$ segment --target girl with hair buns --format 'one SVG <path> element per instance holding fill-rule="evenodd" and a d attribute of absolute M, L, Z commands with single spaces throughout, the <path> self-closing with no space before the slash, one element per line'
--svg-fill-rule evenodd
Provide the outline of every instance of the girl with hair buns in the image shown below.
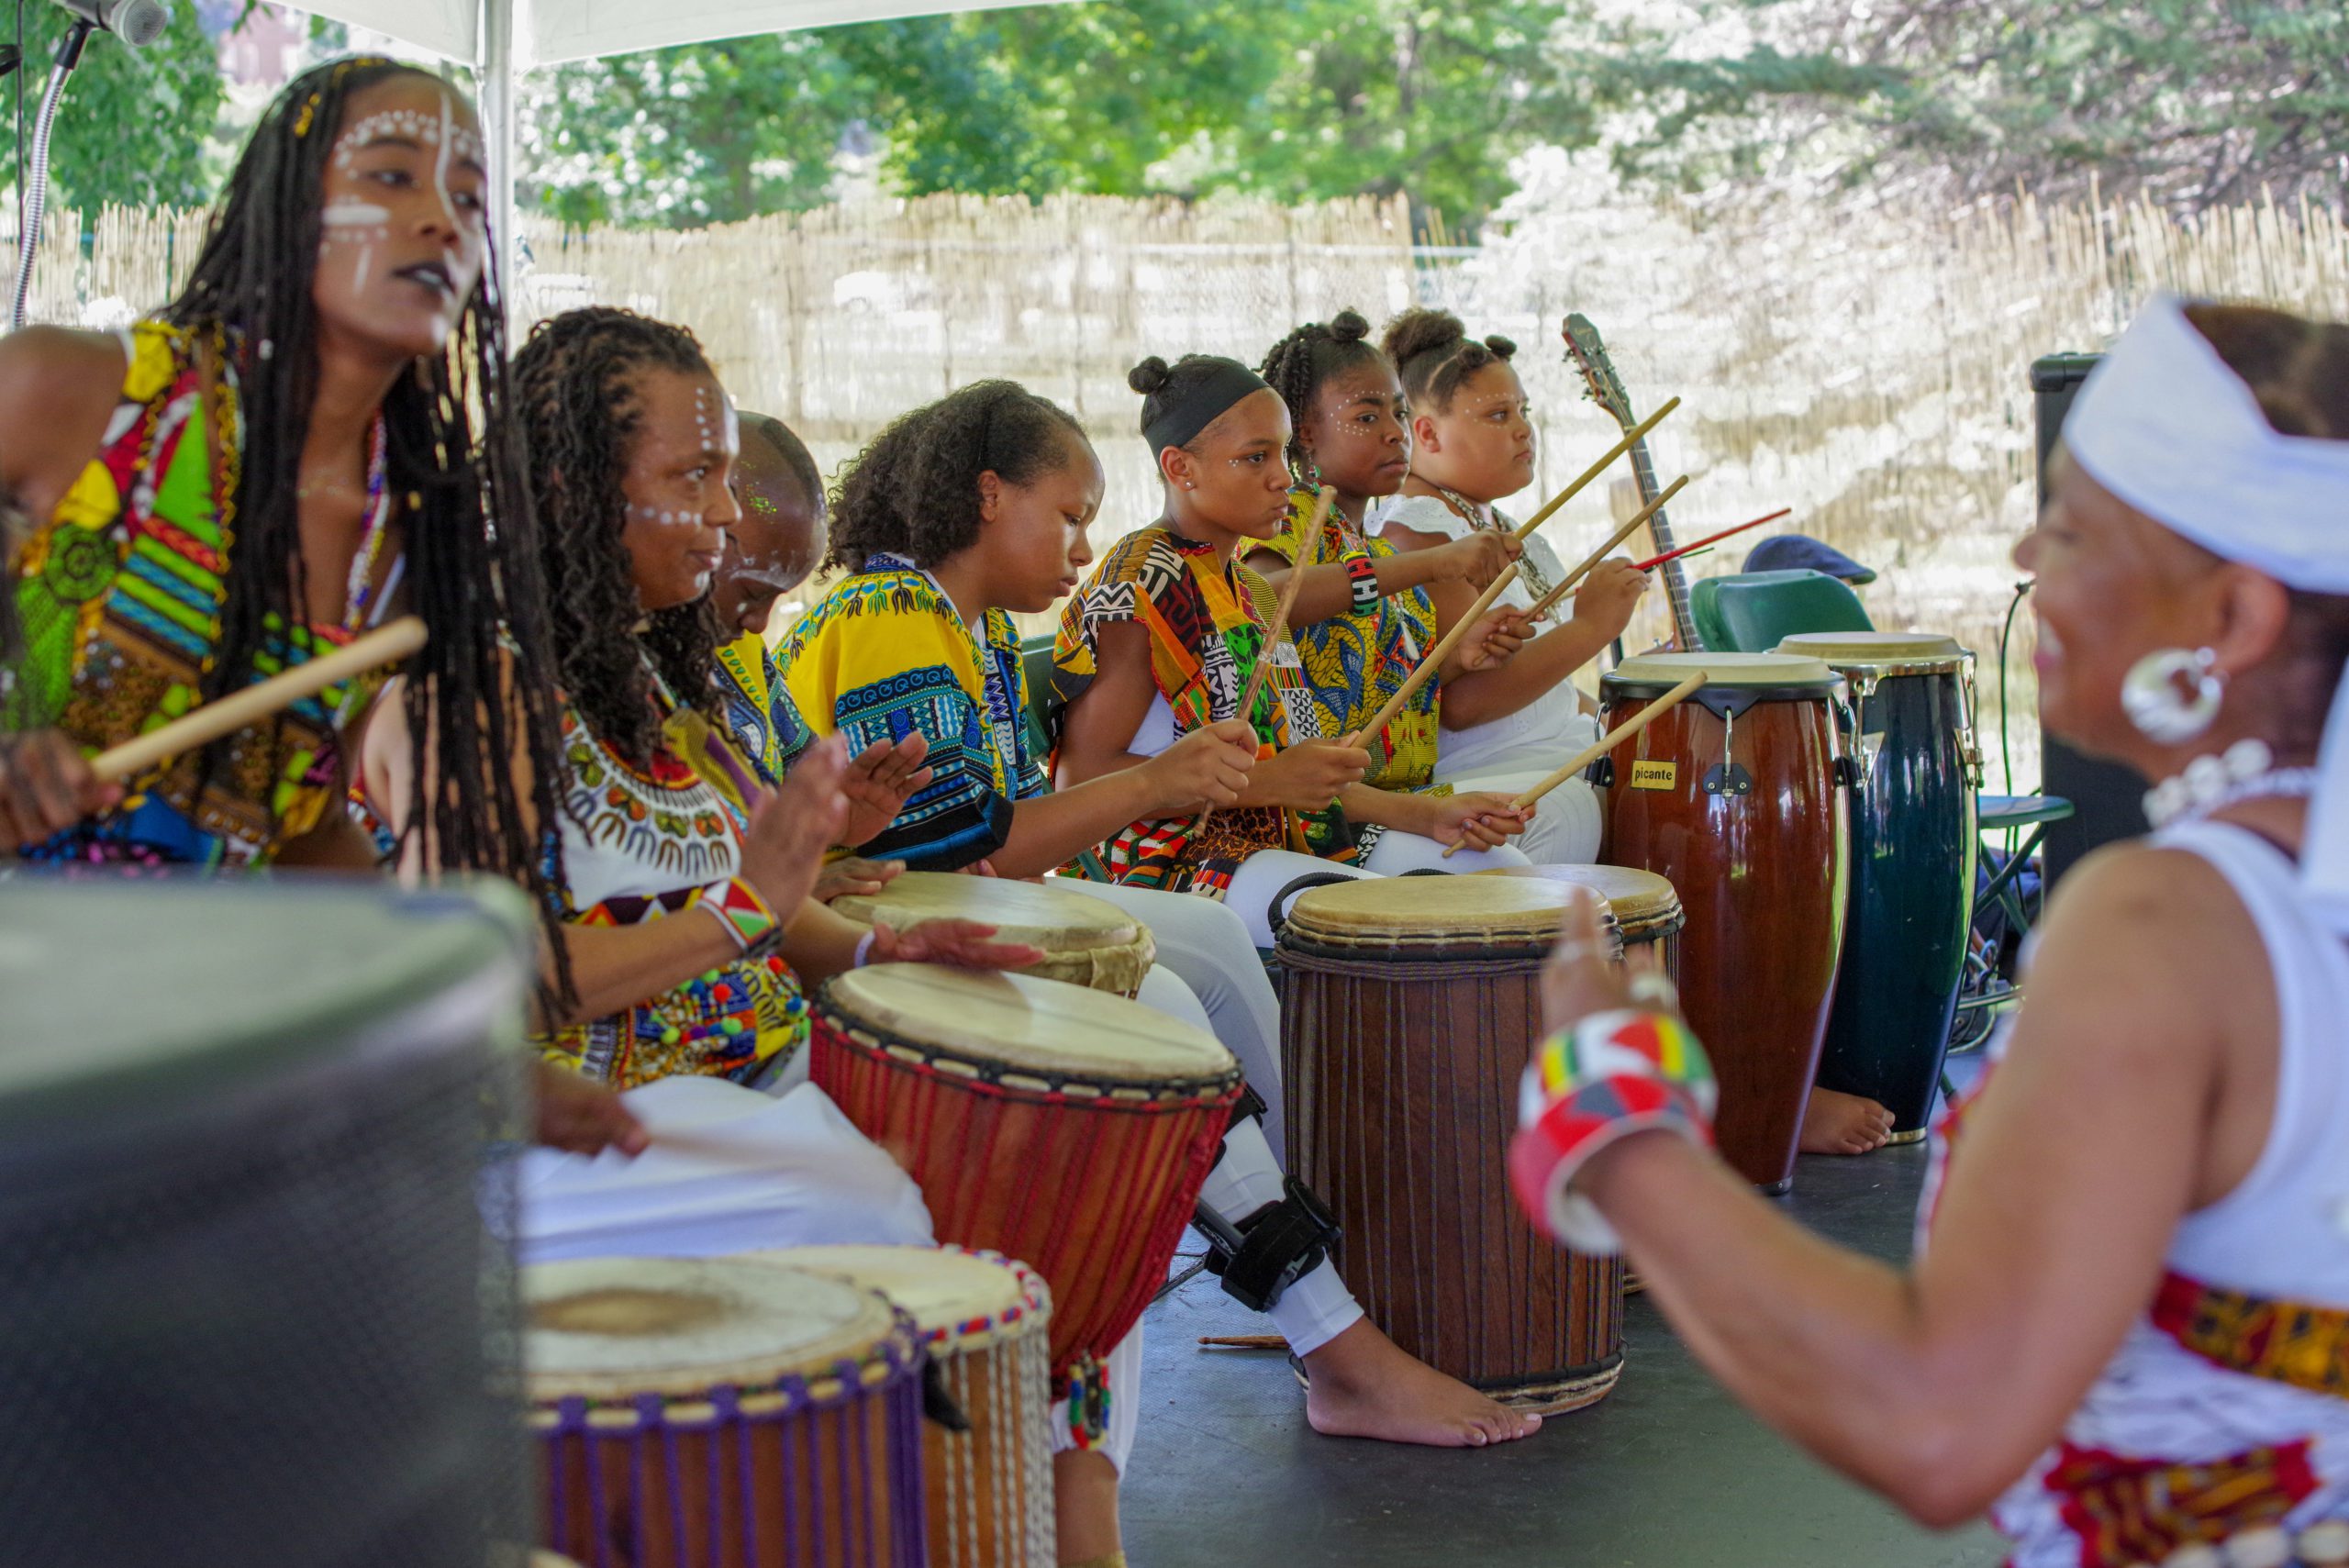
<path fill-rule="evenodd" d="M 1270 350 L 1259 371 L 1288 409 L 1294 433 L 1286 457 L 1295 479 L 1280 531 L 1244 546 L 1244 560 L 1277 592 L 1283 591 L 1305 544 L 1303 534 L 1325 487 L 1332 500 L 1291 613 L 1291 628 L 1323 735 L 1347 737 L 1362 729 L 1404 684 L 1439 636 L 1430 584 L 1456 583 L 1478 593 L 1518 555 L 1518 546 L 1507 533 L 1477 531 L 1440 547 L 1403 555 L 1364 526 L 1371 506 L 1398 491 L 1410 468 L 1409 414 L 1392 366 L 1368 337 L 1368 321 L 1348 309 L 1328 323 L 1300 327 Z M 1442 694 L 1472 673 L 1504 664 L 1518 644 L 1506 611 L 1494 611 L 1489 636 L 1466 638 L 1438 676 L 1423 684 L 1377 735 L 1364 737 L 1374 762 L 1364 782 L 1382 789 L 1419 790 L 1431 785 L 1438 763 L 1438 711 Z"/>
<path fill-rule="evenodd" d="M 1586 925 L 1561 946 L 1545 982 L 1553 1035 L 1527 1076 L 1526 1120 L 1509 1157 L 1520 1196 L 1573 1246 L 1622 1244 L 1682 1339 L 1763 1419 L 1932 1526 L 1989 1512 L 2022 1568 L 2349 1562 L 2349 326 L 2161 298 L 2146 308 L 2086 384 L 2066 421 L 2049 499 L 2015 560 L 2035 574 L 2041 711 L 2052 732 L 2152 777 L 2149 840 L 2100 851 L 2067 877 L 2033 939 L 2027 1006 L 2000 1030 L 1987 1079 L 1941 1129 L 1914 1262 L 1901 1269 L 1847 1254 L 1798 1227 L 1703 1149 L 1710 1084 L 1659 980 L 1610 975 Z"/>
<path fill-rule="evenodd" d="M 1514 526 L 1496 504 L 1529 485 L 1534 474 L 1534 433 L 1525 390 L 1511 363 L 1516 346 L 1505 338 L 1469 339 L 1456 316 L 1415 308 L 1391 321 L 1381 339 L 1410 408 L 1411 470 L 1398 497 L 1376 509 L 1373 522 L 1386 541 L 1404 555 L 1448 550 L 1469 539 L 1508 538 Z M 1537 626 L 1523 615 L 1564 576 L 1564 566 L 1539 535 L 1525 541 L 1518 578 L 1498 600 L 1522 646 L 1508 664 L 1445 694 L 1436 780 L 1475 779 L 1482 786 L 1513 793 L 1538 784 L 1553 768 L 1599 738 L 1570 679 L 1625 629 L 1647 581 L 1622 558 L 1600 562 L 1573 595 L 1570 615 L 1553 609 Z M 1577 778 L 1544 795 L 1522 842 L 1529 856 L 1541 862 L 1587 863 L 1599 852 L 1601 818 L 1592 786 Z M 1465 582 L 1440 582 L 1431 586 L 1439 630 L 1448 630 L 1479 591 Z"/>
<path fill-rule="evenodd" d="M 900 734 L 926 736 L 934 776 L 872 846 L 917 866 L 1036 877 L 1090 851 L 1139 817 L 1234 806 L 1256 768 L 1254 732 L 1233 718 L 1203 726 L 1158 753 L 1052 792 L 1024 722 L 1030 700 L 1012 614 L 1041 612 L 1069 591 L 1091 558 L 1085 532 L 1100 507 L 1105 476 L 1083 429 L 1063 409 L 1012 383 L 981 382 L 897 418 L 843 473 L 836 503 L 830 560 L 849 573 L 794 627 L 783 660 L 791 694 L 812 728 L 863 746 Z M 1150 927 L 1159 953 L 1139 999 L 1213 1031 L 1235 1052 L 1262 1108 L 1234 1120 L 1201 1194 L 1201 1207 L 1257 1243 L 1242 1267 L 1218 1266 L 1229 1291 L 1261 1307 L 1307 1370 L 1308 1421 L 1320 1432 L 1444 1446 L 1478 1446 L 1523 1435 L 1536 1425 L 1404 1354 L 1364 1313 L 1327 1258 L 1322 1210 L 1281 1171 L 1278 1006 L 1241 919 L 1213 901 L 1139 887 L 1085 882 L 1083 886 Z"/>
<path fill-rule="evenodd" d="M 1064 611 L 1054 653 L 1054 684 L 1066 709 L 1054 763 L 1064 785 L 1135 766 L 1200 728 L 1233 718 L 1261 658 L 1273 662 L 1251 714 L 1261 756 L 1235 807 L 1218 811 L 1204 827 L 1197 815 L 1138 818 L 1109 839 L 1098 860 L 1108 881 L 1219 897 L 1241 916 L 1258 947 L 1271 947 L 1270 904 L 1298 875 L 1361 875 L 1440 863 L 1457 870 L 1527 862 L 1508 842 L 1524 818 L 1505 795 L 1465 794 L 1446 797 L 1379 789 L 1364 784 L 1369 753 L 1320 732 L 1319 714 L 1292 645 L 1264 646 L 1277 607 L 1269 584 L 1237 558 L 1243 541 L 1278 532 L 1288 514 L 1290 419 L 1284 400 L 1255 373 L 1230 359 L 1193 354 L 1174 367 L 1148 359 L 1129 378 L 1144 398 L 1141 423 L 1165 484 L 1163 519 L 1116 544 Z M 1443 863 L 1441 847 L 1456 842 L 1470 851 Z"/>

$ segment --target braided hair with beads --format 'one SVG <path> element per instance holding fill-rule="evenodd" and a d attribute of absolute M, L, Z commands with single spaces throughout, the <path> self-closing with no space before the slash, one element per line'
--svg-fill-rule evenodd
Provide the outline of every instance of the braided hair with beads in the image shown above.
<path fill-rule="evenodd" d="M 712 680 L 719 629 L 708 595 L 645 616 L 623 539 L 628 505 L 622 484 L 641 417 L 638 377 L 650 369 L 715 377 L 696 337 L 687 329 L 621 309 L 599 306 L 574 310 L 538 324 L 514 361 L 515 393 L 536 502 L 537 533 L 562 691 L 594 734 L 640 768 L 649 766 L 662 741 L 653 672 L 677 701 L 697 708 L 722 731 L 727 722 Z"/>
<path fill-rule="evenodd" d="M 504 309 L 494 246 L 443 352 L 418 360 L 382 402 L 388 492 L 405 498 L 406 590 L 430 636 L 409 667 L 403 702 L 410 730 L 433 741 L 416 747 L 412 816 L 401 834 L 422 832 L 440 867 L 493 873 L 520 881 L 551 920 L 551 857 L 525 821 L 552 822 L 561 751 L 542 581 L 529 539 L 528 487 L 507 411 Z M 160 314 L 165 322 L 226 346 L 239 381 L 241 445 L 234 550 L 212 664 L 200 686 L 207 702 L 248 684 L 274 624 L 301 625 L 306 577 L 299 526 L 299 469 L 320 378 L 319 321 L 312 295 L 323 229 L 323 186 L 338 130 L 351 96 L 403 73 L 440 80 L 415 66 L 381 59 L 351 59 L 320 65 L 293 81 L 264 115 L 231 173 L 185 287 Z M 531 760 L 533 813 L 520 809 L 513 760 Z M 207 751 L 206 767 L 217 766 L 222 746 Z"/>
<path fill-rule="evenodd" d="M 1298 328 L 1274 346 L 1259 367 L 1260 375 L 1283 399 L 1291 416 L 1293 434 L 1286 452 L 1293 471 L 1302 476 L 1309 462 L 1303 440 L 1321 388 L 1332 375 L 1382 357 L 1380 348 L 1368 341 L 1370 328 L 1367 320 L 1356 311 L 1348 308 L 1338 313 L 1329 324 L 1311 323 Z"/>
<path fill-rule="evenodd" d="M 1008 380 L 978 382 L 896 418 L 844 472 L 836 492 L 827 565 L 857 573 L 874 553 L 890 552 L 929 568 L 976 542 L 983 523 L 980 476 L 991 471 L 1010 486 L 1030 486 L 1066 459 L 1070 441 L 1085 441 L 1081 424 L 1064 409 Z"/>

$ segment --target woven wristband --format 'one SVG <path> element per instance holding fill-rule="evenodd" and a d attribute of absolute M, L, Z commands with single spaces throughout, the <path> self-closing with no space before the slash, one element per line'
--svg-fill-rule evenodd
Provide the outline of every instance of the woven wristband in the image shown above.
<path fill-rule="evenodd" d="M 1381 595 L 1375 563 L 1366 551 L 1353 550 L 1347 553 L 1342 560 L 1349 578 L 1353 610 L 1358 614 L 1366 613 L 1376 606 Z"/>
<path fill-rule="evenodd" d="M 695 906 L 707 911 L 720 922 L 740 949 L 747 952 L 774 933 L 780 923 L 774 910 L 749 884 L 738 877 L 709 884 L 696 891 Z"/>

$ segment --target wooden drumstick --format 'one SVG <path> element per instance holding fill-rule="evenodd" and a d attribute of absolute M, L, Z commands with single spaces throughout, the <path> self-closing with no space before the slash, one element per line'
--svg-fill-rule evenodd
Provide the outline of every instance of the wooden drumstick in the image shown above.
<path fill-rule="evenodd" d="M 1320 534 L 1334 501 L 1335 488 L 1325 485 L 1319 493 L 1299 547 L 1299 554 L 1289 573 L 1279 598 L 1275 617 L 1237 710 L 1237 717 L 1252 723 L 1252 708 L 1274 665 L 1274 659 L 1281 640 L 1286 635 L 1288 620 L 1307 572 L 1317 563 Z M 1215 809 L 1211 804 L 1198 815 L 1193 832 L 1206 828 Z"/>
<path fill-rule="evenodd" d="M 115 782 L 142 772 L 172 757 L 192 751 L 248 727 L 336 683 L 411 657 L 425 646 L 429 635 L 423 619 L 413 616 L 398 618 L 330 653 L 308 661 L 252 685 L 204 705 L 161 727 L 100 753 L 90 765 L 100 781 Z"/>
<path fill-rule="evenodd" d="M 1534 805 L 1543 796 L 1624 741 L 1635 737 L 1656 718 L 1706 684 L 1708 676 L 1701 671 L 1695 673 L 1533 787 L 1517 796 L 1511 805 L 1520 810 Z M 1462 845 L 1457 841 L 1443 851 L 1447 858 Z"/>
<path fill-rule="evenodd" d="M 1568 573 L 1526 612 L 1528 621 L 1537 620 L 1651 517 L 1673 498 L 1689 482 L 1687 475 L 1676 479 L 1650 503 L 1622 524 L 1609 539 Z"/>
<path fill-rule="evenodd" d="M 1576 494 L 1595 480 L 1679 406 L 1680 400 L 1675 396 L 1666 400 L 1649 417 L 1622 436 L 1620 441 L 1585 472 L 1514 530 L 1514 536 L 1521 542 Z"/>
<path fill-rule="evenodd" d="M 1520 567 L 1513 562 L 1486 589 L 1448 632 L 1433 647 L 1405 682 L 1370 720 L 1346 738 L 1346 745 L 1361 748 L 1369 737 L 1382 730 L 1442 664 L 1468 630 L 1519 573 Z"/>

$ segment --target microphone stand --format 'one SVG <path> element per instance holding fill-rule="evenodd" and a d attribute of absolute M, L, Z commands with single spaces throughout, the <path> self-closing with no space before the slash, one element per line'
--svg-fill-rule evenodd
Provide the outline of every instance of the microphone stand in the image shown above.
<path fill-rule="evenodd" d="M 21 328 L 26 323 L 33 266 L 39 245 L 48 195 L 50 136 L 67 80 L 79 63 L 84 49 L 96 26 L 89 20 L 78 17 L 59 45 L 49 83 L 38 114 L 30 146 L 30 167 L 18 235 L 19 255 L 11 317 L 11 329 Z"/>

